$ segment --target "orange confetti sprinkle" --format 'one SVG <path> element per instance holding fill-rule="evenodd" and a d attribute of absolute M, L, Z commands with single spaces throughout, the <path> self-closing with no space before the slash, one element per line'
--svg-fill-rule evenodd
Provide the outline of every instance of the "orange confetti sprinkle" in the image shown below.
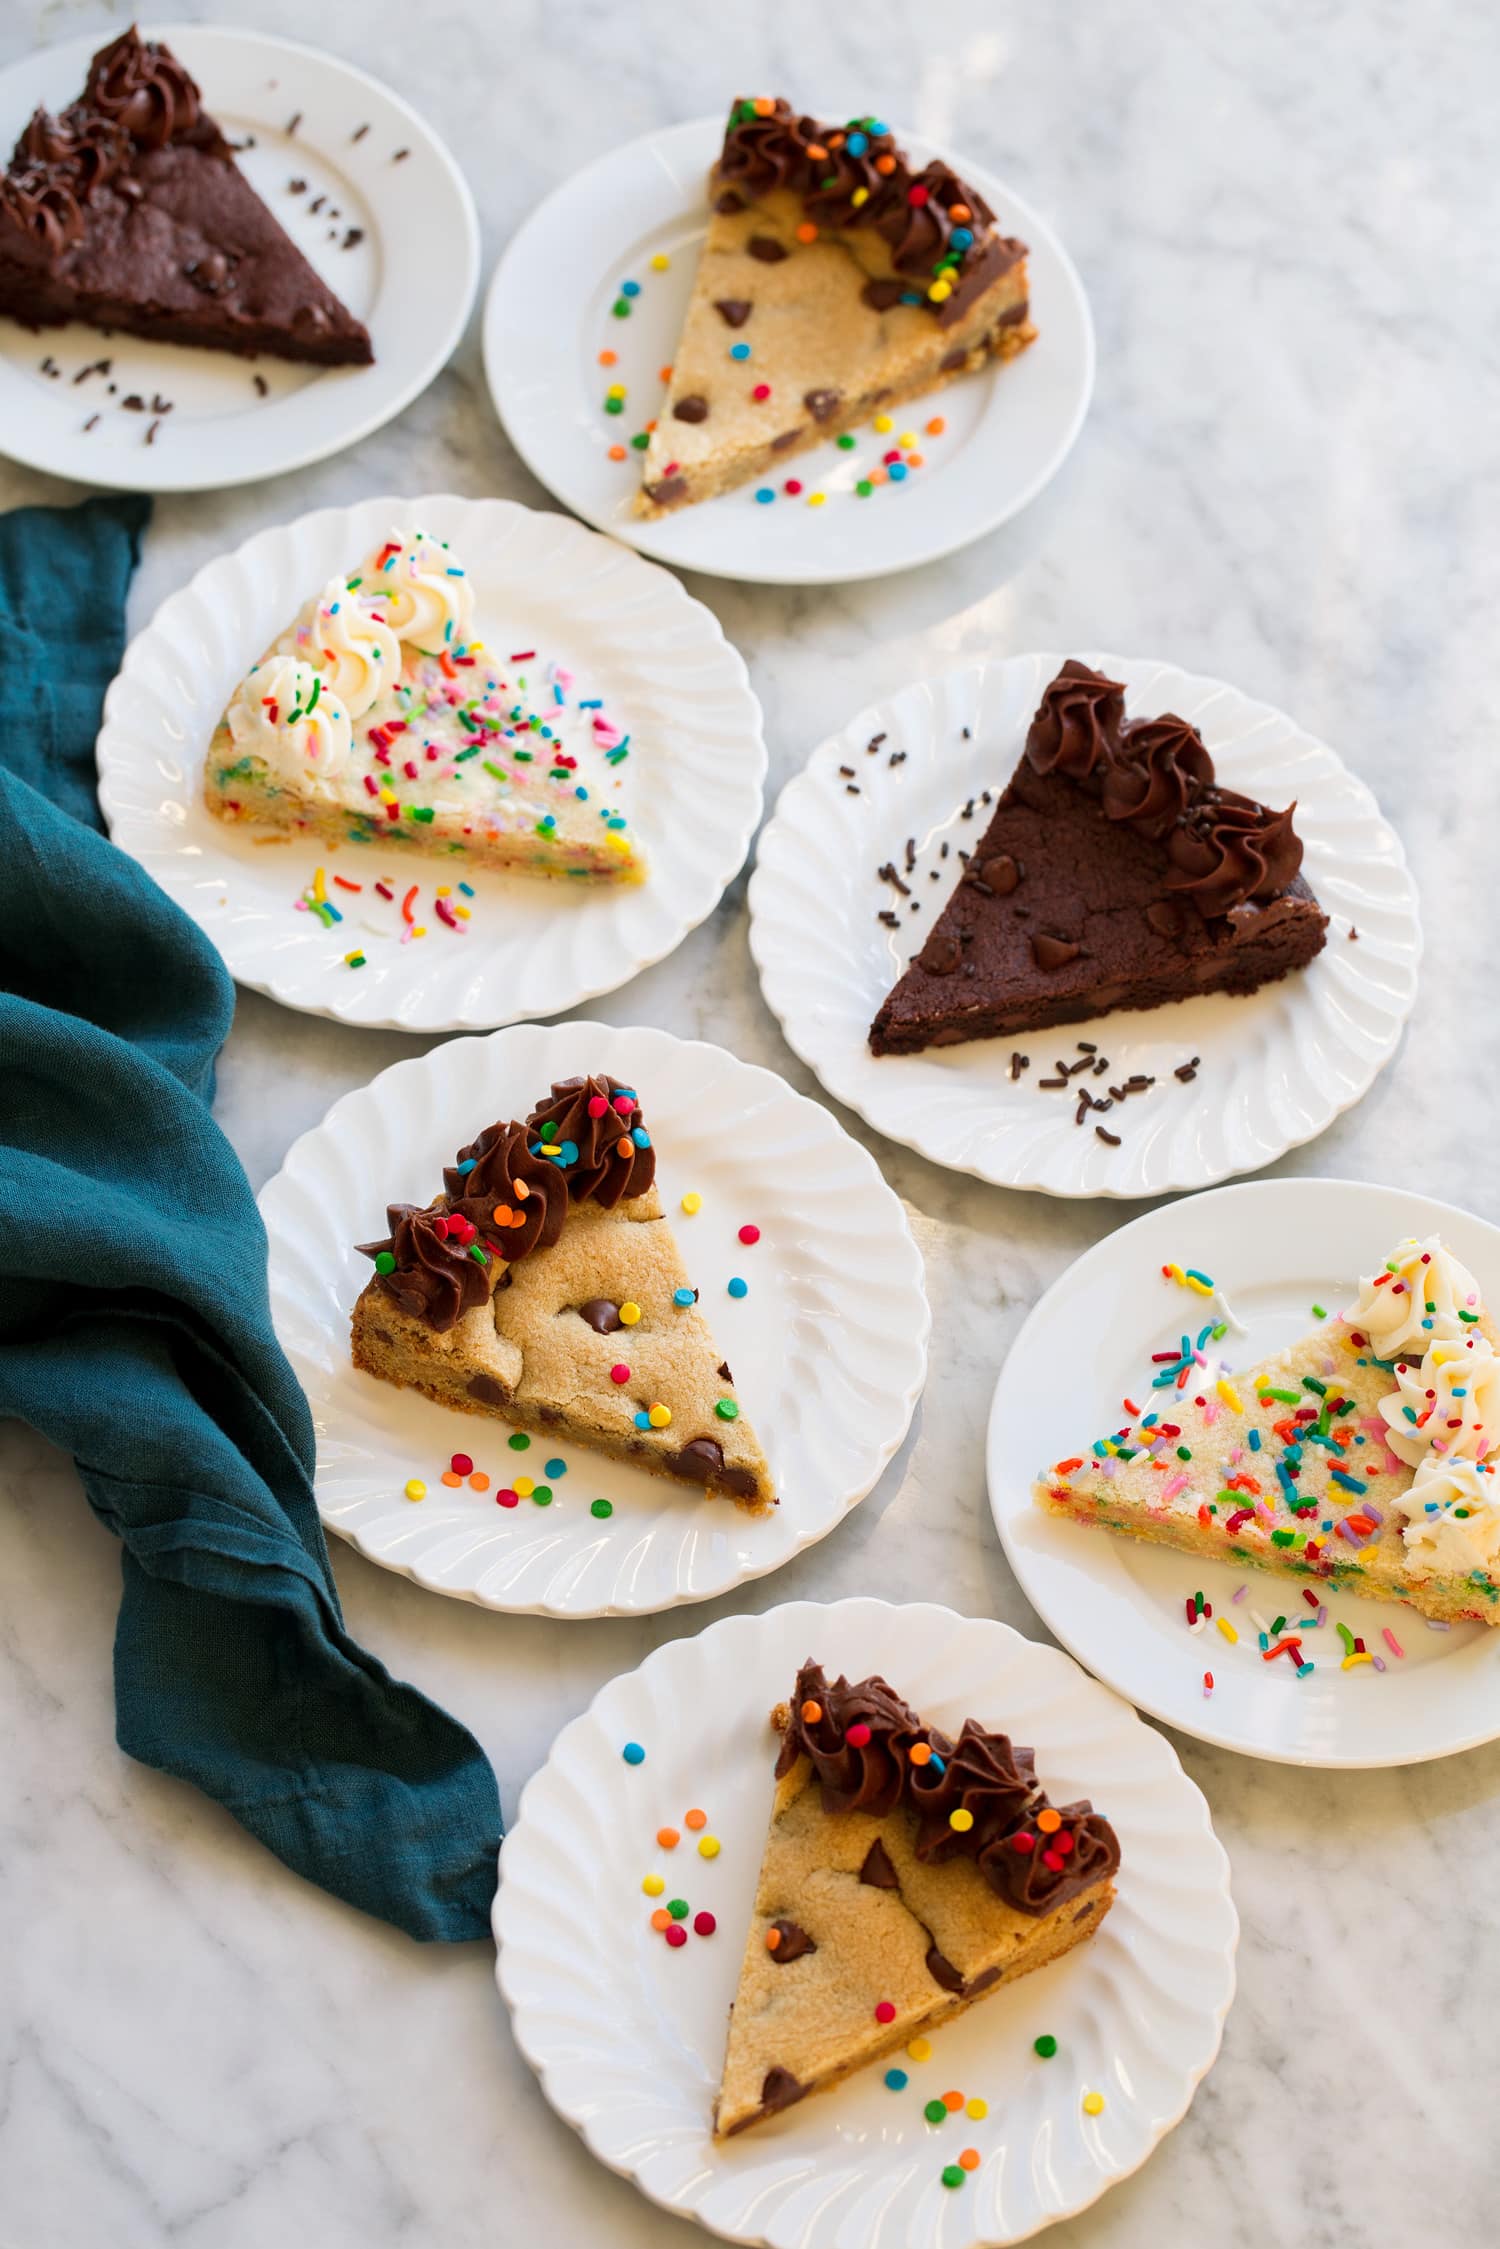
<path fill-rule="evenodd" d="M 652 418 L 644 425 L 648 434 L 654 433 L 658 425 L 656 418 Z"/>
<path fill-rule="evenodd" d="M 971 2147 L 962 2151 L 957 2159 L 960 2167 L 966 2171 L 971 2172 L 980 2167 L 981 2159 L 979 2152 Z"/>
<path fill-rule="evenodd" d="M 659 370 L 659 379 L 664 383 L 670 381 L 673 373 L 673 367 L 670 365 L 664 365 Z"/>
<path fill-rule="evenodd" d="M 950 206 L 949 217 L 959 224 L 967 224 L 971 216 L 970 208 L 966 204 L 959 202 Z"/>
<path fill-rule="evenodd" d="M 651 1926 L 658 1931 L 663 1931 L 672 1925 L 672 1915 L 664 1908 L 657 1908 L 650 1916 Z"/>
<path fill-rule="evenodd" d="M 930 1762 L 933 1754 L 930 1744 L 920 1741 L 912 1745 L 909 1754 L 910 1763 L 919 1766 L 925 1766 Z"/>
<path fill-rule="evenodd" d="M 806 152 L 809 157 L 816 161 L 826 161 L 828 157 L 828 150 L 822 145 L 815 143 L 809 143 Z"/>
<path fill-rule="evenodd" d="M 894 155 L 889 154 L 883 154 L 875 160 L 875 170 L 883 176 L 889 176 L 896 168 Z"/>
<path fill-rule="evenodd" d="M 908 467 L 915 469 L 924 465 L 924 457 L 918 452 L 910 451 L 906 457 Z"/>
<path fill-rule="evenodd" d="M 680 1840 L 679 1831 L 669 1826 L 664 1826 L 657 1831 L 656 1841 L 659 1846 L 669 1850 L 675 1848 Z"/>
<path fill-rule="evenodd" d="M 684 1823 L 688 1829 L 696 1832 L 706 1827 L 707 1823 L 707 1814 L 699 1808 L 691 1808 L 684 1816 Z"/>
<path fill-rule="evenodd" d="M 925 429 L 928 436 L 934 437 L 942 435 L 947 427 L 944 417 L 934 416 L 926 422 Z"/>
<path fill-rule="evenodd" d="M 611 367 L 617 364 L 618 353 L 611 349 L 602 349 L 598 355 L 598 365 L 605 367 Z"/>
<path fill-rule="evenodd" d="M 1057 1833 L 1062 1824 L 1060 1812 L 1050 1807 L 1037 1814 L 1037 1827 L 1043 1834 Z"/>
<path fill-rule="evenodd" d="M 805 244 L 809 244 L 817 239 L 819 229 L 811 222 L 804 222 L 796 228 L 796 239 Z"/>
<path fill-rule="evenodd" d="M 766 117 L 774 113 L 775 104 L 773 99 L 768 97 L 757 97 L 752 104 L 757 116 Z"/>
<path fill-rule="evenodd" d="M 767 1950 L 773 1952 L 780 1948 L 781 1940 L 781 1932 L 779 1928 L 773 1926 L 767 1929 L 765 1936 L 765 1943 Z"/>
<path fill-rule="evenodd" d="M 444 1486 L 454 1488 L 461 1486 L 463 1479 L 457 1474 L 450 1470 L 443 1473 L 441 1480 Z"/>
<path fill-rule="evenodd" d="M 950 2113 L 955 2113 L 965 2105 L 965 2097 L 960 2091 L 950 2090 L 941 2095 L 944 2105 Z"/>
<path fill-rule="evenodd" d="M 481 1471 L 474 1471 L 468 1479 L 470 1488 L 481 1492 L 490 1488 L 491 1479 L 488 1473 Z"/>
<path fill-rule="evenodd" d="M 802 1704 L 800 1714 L 803 1724 L 815 1725 L 822 1719 L 823 1713 L 822 1706 L 814 1700 L 810 1700 Z"/>

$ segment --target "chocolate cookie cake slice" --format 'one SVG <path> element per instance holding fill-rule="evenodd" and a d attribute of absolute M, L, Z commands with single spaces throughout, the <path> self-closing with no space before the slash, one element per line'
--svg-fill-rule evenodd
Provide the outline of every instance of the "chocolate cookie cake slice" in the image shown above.
<path fill-rule="evenodd" d="M 955 1742 L 922 1720 L 881 1677 L 830 1682 L 811 1661 L 800 1669 L 792 1701 L 771 1714 L 781 1739 L 774 1802 L 728 2037 L 714 2133 L 725 2139 L 838 2082 L 1000 1987 L 1068 1952 L 1097 1929 L 1112 1903 L 1121 1850 L 1113 1827 L 1084 1800 L 1054 1807 L 1036 1777 L 1032 1752 L 968 1718 Z"/>
<path fill-rule="evenodd" d="M 238 169 L 223 133 L 202 106 L 199 88 L 166 46 L 143 40 L 133 27 L 93 57 L 82 96 L 56 118 L 38 109 L 22 133 L 0 186 L 0 311 L 35 329 L 75 321 L 143 337 L 249 355 L 260 353 L 324 365 L 372 363 L 370 336 L 309 264 Z"/>
<path fill-rule="evenodd" d="M 940 160 L 914 166 L 881 120 L 865 116 L 837 126 L 796 114 L 784 99 L 736 100 L 710 181 L 708 228 L 667 391 L 646 452 L 637 512 L 650 518 L 773 472 L 785 459 L 868 419 L 882 407 L 913 399 L 1031 343 L 1026 245 L 1002 233 L 987 203 Z"/>
<path fill-rule="evenodd" d="M 1302 844 L 1293 827 L 1294 805 L 1280 812 L 1217 784 L 1212 758 L 1195 728 L 1174 714 L 1126 721 L 1123 686 L 1070 659 L 1046 689 L 1028 734 L 1024 754 L 941 917 L 875 1016 L 869 1042 L 876 1055 L 904 1053 L 1157 1005 L 1205 992 L 1246 993 L 1307 964 L 1324 945 L 1327 919 L 1301 872 Z"/>

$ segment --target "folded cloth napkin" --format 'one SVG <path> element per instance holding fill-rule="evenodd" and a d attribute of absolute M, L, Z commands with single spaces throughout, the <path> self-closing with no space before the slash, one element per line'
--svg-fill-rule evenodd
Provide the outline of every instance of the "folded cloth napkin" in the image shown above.
<path fill-rule="evenodd" d="M 6 874 L 0 929 L 0 1413 L 22 1420 L 73 1455 L 93 1510 L 123 1541 L 123 1595 L 114 1648 L 118 1738 L 126 1753 L 202 1787 L 297 1872 L 418 1938 L 457 1941 L 486 1935 L 501 1823 L 493 1773 L 469 1732 L 355 1644 L 345 1629 L 313 1495 L 314 1440 L 307 1404 L 272 1332 L 264 1231 L 243 1169 L 210 1114 L 215 1059 L 233 1018 L 233 986 L 211 943 L 134 862 L 96 832 L 91 753 L 104 689 L 121 656 L 124 600 L 149 502 L 114 498 L 0 517 L 0 863 Z"/>

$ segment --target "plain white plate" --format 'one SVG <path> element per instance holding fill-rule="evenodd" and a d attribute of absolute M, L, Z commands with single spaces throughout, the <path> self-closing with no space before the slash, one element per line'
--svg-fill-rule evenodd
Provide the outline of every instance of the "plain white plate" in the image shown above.
<path fill-rule="evenodd" d="M 1237 1919 L 1207 1807 L 1168 1743 L 1063 1656 L 991 1620 L 959 1617 L 946 1608 L 852 1599 L 829 1606 L 801 1602 L 726 1620 L 656 1650 L 638 1670 L 613 1680 L 554 1742 L 547 1764 L 528 1784 L 504 1850 L 494 1916 L 500 1983 L 519 2043 L 553 2105 L 605 2164 L 633 2178 L 650 2198 L 732 2240 L 800 2249 L 952 2249 L 1014 2242 L 1083 2207 L 1139 2165 L 1180 2118 L 1216 2054 L 1233 1990 Z M 1062 1961 L 991 1997 L 936 2033 L 929 2063 L 905 2062 L 910 2085 L 893 2093 L 875 2068 L 720 2147 L 710 2140 L 711 2111 L 771 1802 L 774 1738 L 766 1720 L 809 1656 L 856 1679 L 878 1670 L 923 1714 L 953 1729 L 970 1714 L 1036 1746 L 1039 1776 L 1059 1801 L 1087 1794 L 1118 1828 L 1123 1854 L 1116 1902 L 1097 1936 Z M 651 1929 L 641 1878 L 654 1869 L 719 1928 L 674 1952 Z M 654 1848 L 655 1831 L 697 1806 L 723 1847 L 714 1860 Z M 988 2101 L 987 2118 L 927 2125 L 922 2103 L 951 2087 Z M 983 2158 L 961 2191 L 943 2187 L 938 2174 L 968 2144 Z M 1059 2040 L 1055 2059 L 1039 2060 L 1031 2044 L 1043 2032 Z M 626 1740 L 646 1749 L 644 1764 L 622 1761 Z M 1105 2095 L 1099 2116 L 1081 2109 L 1088 2091 Z"/>
<path fill-rule="evenodd" d="M 768 1572 L 828 1533 L 871 1488 L 906 1433 L 924 1377 L 929 1320 L 920 1260 L 900 1204 L 867 1155 L 822 1107 L 720 1049 L 655 1030 L 571 1022 L 449 1043 L 394 1067 L 338 1102 L 321 1125 L 302 1137 L 259 1199 L 270 1239 L 270 1298 L 277 1332 L 309 1396 L 318 1436 L 317 1495 L 324 1522 L 372 1559 L 433 1589 L 497 1609 L 567 1616 L 638 1614 L 711 1597 Z M 518 1459 L 498 1418 L 455 1412 L 355 1370 L 349 1356 L 348 1316 L 372 1269 L 352 1245 L 384 1236 L 387 1201 L 430 1201 L 458 1148 L 495 1117 L 524 1116 L 558 1078 L 602 1070 L 637 1089 L 657 1152 L 663 1205 L 775 1476 L 781 1504 L 768 1519 L 572 1445 L 536 1440 Z M 569 1463 L 551 1507 L 497 1508 L 493 1491 L 528 1469 L 537 1481 L 553 1449 Z M 493 1478 L 489 1492 L 445 1489 L 438 1479 L 457 1449 Z M 408 1479 L 425 1481 L 428 1497 L 413 1504 L 402 1495 Z M 702 1194 L 698 1216 L 679 1210 L 686 1192 Z M 614 1503 L 609 1520 L 590 1515 L 593 1498 Z M 753 1247 L 737 1240 L 745 1223 L 762 1228 Z M 731 1276 L 750 1283 L 744 1298 L 727 1295 Z"/>
<path fill-rule="evenodd" d="M 759 705 L 716 619 L 671 576 L 562 516 L 535 512 L 508 501 L 424 494 L 319 511 L 262 532 L 200 571 L 132 642 L 107 696 L 98 749 L 101 801 L 113 835 L 207 932 L 237 980 L 292 1007 L 358 1024 L 430 1032 L 481 1028 L 557 1012 L 619 985 L 671 951 L 713 908 L 742 863 L 760 813 L 766 760 Z M 227 699 L 251 664 L 330 575 L 350 569 L 394 527 L 418 524 L 451 543 L 475 583 L 480 634 L 497 652 L 532 648 L 571 667 L 579 695 L 597 695 L 631 734 L 629 814 L 651 862 L 648 880 L 637 886 L 582 885 L 462 867 L 412 851 L 301 840 L 267 843 L 211 817 L 200 796 L 204 752 Z M 346 919 L 334 929 L 294 907 L 318 866 L 366 885 L 359 899 L 330 889 Z M 435 921 L 429 899 L 437 880 L 471 882 L 472 918 L 462 938 Z M 382 876 L 398 895 L 420 883 L 428 935 L 402 944 L 400 912 L 372 894 Z M 367 954 L 363 969 L 344 965 L 353 946 Z"/>
<path fill-rule="evenodd" d="M 1280 807 L 1295 799 L 1308 879 L 1332 920 L 1326 948 L 1308 969 L 1245 997 L 1214 996 L 915 1055 L 874 1058 L 866 1041 L 873 1015 L 946 903 L 959 875 L 958 849 L 976 846 L 989 816 L 979 792 L 999 793 L 1016 767 L 1032 714 L 1062 658 L 1038 654 L 986 660 L 908 688 L 857 715 L 788 783 L 760 840 L 750 889 L 751 945 L 765 997 L 793 1048 L 833 1095 L 890 1138 L 993 1183 L 1069 1196 L 1136 1197 L 1195 1187 L 1260 1166 L 1317 1134 L 1363 1094 L 1392 1053 L 1414 1000 L 1421 941 L 1415 895 L 1399 841 L 1368 791 L 1332 751 L 1279 712 L 1222 683 L 1143 659 L 1091 654 L 1085 660 L 1126 683 L 1131 716 L 1174 710 L 1199 725 L 1224 783 Z M 1093 1042 L 1110 1066 L 1105 1084 L 1142 1072 L 1158 1083 L 1107 1113 L 1118 1149 L 1074 1124 L 1075 1098 L 1038 1087 L 1056 1057 L 1077 1059 L 1078 1041 Z M 901 870 L 908 837 L 917 851 L 909 901 L 875 875 L 887 860 Z M 1177 1084 L 1172 1071 L 1199 1055 L 1197 1083 Z M 1032 1066 L 1013 1083 L 1009 1058 L 1019 1048 Z M 892 931 L 877 916 L 893 909 L 901 921 Z"/>
<path fill-rule="evenodd" d="M 805 491 L 759 505 L 750 486 L 649 523 L 631 514 L 641 460 L 627 442 L 657 410 L 663 389 L 658 370 L 675 352 L 705 230 L 707 174 L 722 142 L 723 118 L 703 118 L 652 134 L 605 155 L 565 182 L 536 210 L 511 241 L 490 286 L 484 321 L 485 364 L 492 397 L 512 441 L 532 471 L 569 508 L 611 534 L 676 567 L 758 582 L 813 584 L 873 577 L 923 564 L 969 543 L 1017 514 L 1055 474 L 1079 433 L 1094 384 L 1094 334 L 1080 279 L 1056 236 L 1036 212 L 987 171 L 955 158 L 956 167 L 993 206 L 1002 227 L 1028 242 L 1032 310 L 1040 337 L 1023 355 L 899 410 L 916 430 L 936 412 L 946 421 L 945 435 L 921 445 L 925 466 L 902 483 L 858 499 L 853 487 L 887 443 L 865 428 L 852 452 L 828 444 L 789 465 Z M 628 320 L 611 314 L 625 280 L 640 284 Z M 607 417 L 603 398 L 613 382 L 627 386 L 625 412 Z M 918 160 L 936 152 L 920 137 L 897 133 Z M 626 444 L 625 461 L 608 459 L 612 443 Z M 602 349 L 618 353 L 617 366 L 599 366 Z M 827 504 L 810 509 L 806 494 L 824 491 Z M 662 253 L 671 265 L 659 274 L 650 261 Z"/>
<path fill-rule="evenodd" d="M 322 369 L 134 339 L 75 324 L 34 334 L 11 320 L 0 321 L 0 449 L 37 469 L 92 484 L 162 492 L 220 488 L 293 470 L 349 446 L 399 413 L 441 371 L 463 330 L 477 290 L 480 234 L 468 185 L 441 140 L 406 103 L 365 72 L 307 46 L 245 30 L 172 23 L 142 30 L 170 47 L 200 84 L 205 106 L 233 143 L 253 141 L 236 155 L 242 170 L 303 254 L 371 333 L 376 363 L 368 368 Z M 6 151 L 39 102 L 55 112 L 79 95 L 91 56 L 122 29 L 122 25 L 37 50 L 0 73 L 0 117 Z M 129 395 L 169 399 L 169 414 L 125 411 L 121 403 Z M 115 395 L 98 374 L 75 386 L 76 372 L 108 355 Z M 290 193 L 293 177 L 306 181 L 305 193 Z M 53 378 L 41 370 L 47 359 L 62 370 Z M 351 228 L 363 239 L 343 248 Z"/>
<path fill-rule="evenodd" d="M 1183 1601 L 1201 1588 L 1219 1616 L 1292 1614 L 1309 1628 L 1299 1580 L 1174 1553 L 1043 1514 L 1031 1500 L 1031 1483 L 1051 1464 L 1118 1426 L 1122 1400 L 1151 1378 L 1151 1353 L 1200 1328 L 1216 1308 L 1161 1277 L 1163 1263 L 1193 1266 L 1219 1283 L 1247 1334 L 1231 1332 L 1214 1348 L 1235 1367 L 1247 1366 L 1308 1332 L 1314 1302 L 1335 1313 L 1353 1301 L 1361 1275 L 1377 1269 L 1402 1237 L 1439 1232 L 1477 1276 L 1490 1303 L 1500 1301 L 1500 1228 L 1417 1193 L 1347 1181 L 1292 1179 L 1242 1184 L 1153 1211 L 1107 1237 L 1075 1262 L 1038 1304 L 1012 1347 L 996 1387 L 987 1437 L 990 1506 L 1014 1574 L 1046 1625 L 1098 1676 L 1150 1714 L 1202 1739 L 1269 1760 L 1321 1767 L 1396 1766 L 1462 1751 L 1500 1735 L 1500 1629 L 1471 1624 L 1438 1631 L 1407 1607 L 1322 1590 L 1329 1621 L 1303 1643 L 1316 1671 L 1300 1681 L 1286 1663 L 1262 1663 L 1253 1626 L 1232 1646 L 1213 1628 L 1189 1635 Z M 1363 1637 L 1386 1666 L 1341 1671 L 1337 1621 Z M 1380 1638 L 1388 1625 L 1405 1651 L 1398 1660 Z M 1205 1668 L 1215 1679 L 1211 1698 L 1202 1693 Z"/>

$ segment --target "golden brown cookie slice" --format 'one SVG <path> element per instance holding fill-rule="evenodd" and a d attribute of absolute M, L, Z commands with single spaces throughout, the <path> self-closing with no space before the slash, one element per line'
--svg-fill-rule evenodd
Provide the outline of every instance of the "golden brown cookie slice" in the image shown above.
<path fill-rule="evenodd" d="M 864 118 L 836 128 L 794 114 L 785 100 L 736 101 L 711 180 L 708 231 L 665 398 L 647 448 L 637 511 L 648 518 L 736 487 L 888 406 L 921 396 L 997 357 L 1012 357 L 1036 336 L 1028 317 L 1027 246 L 1001 234 L 985 201 L 939 161 L 915 170 L 880 120 Z"/>
<path fill-rule="evenodd" d="M 486 1413 L 730 1497 L 754 1513 L 777 1504 L 771 1473 L 685 1269 L 654 1182 L 654 1154 L 634 1090 L 609 1077 L 562 1081 L 528 1122 L 489 1126 L 445 1173 L 446 1193 L 429 1206 L 390 1206 L 388 1239 L 366 1246 L 377 1267 L 353 1311 L 352 1355 L 361 1369 L 465 1411 Z"/>
<path fill-rule="evenodd" d="M 783 1737 L 776 1768 L 776 1793 L 729 2034 L 715 2121 L 716 2137 L 730 2137 L 891 2052 L 1001 1985 L 1062 1955 L 1095 1930 L 1112 1902 L 1120 1853 L 1114 1830 L 1086 1801 L 1054 1808 L 1036 1779 L 1031 1752 L 967 1719 L 956 1743 L 922 1721 L 881 1678 L 833 1683 L 811 1661 L 799 1672 L 793 1701 L 772 1714 Z"/>

